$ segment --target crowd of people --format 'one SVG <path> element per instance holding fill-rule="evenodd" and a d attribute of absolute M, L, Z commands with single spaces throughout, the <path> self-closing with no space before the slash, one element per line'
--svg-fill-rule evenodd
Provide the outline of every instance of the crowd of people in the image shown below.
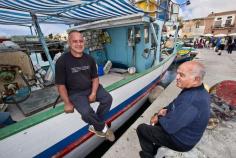
<path fill-rule="evenodd" d="M 222 55 L 221 54 L 223 50 L 227 50 L 228 54 L 232 54 L 232 52 L 236 47 L 236 38 L 230 37 L 232 36 L 222 37 L 215 37 L 211 36 L 213 37 L 202 38 L 198 38 L 194 40 L 194 48 L 208 48 L 213 49 L 217 52 L 219 52 L 218 55 Z"/>

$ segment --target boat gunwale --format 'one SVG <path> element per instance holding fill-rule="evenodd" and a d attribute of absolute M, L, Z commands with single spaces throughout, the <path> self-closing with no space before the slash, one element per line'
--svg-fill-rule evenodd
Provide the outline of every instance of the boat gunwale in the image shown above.
<path fill-rule="evenodd" d="M 8 137 L 24 130 L 38 124 L 47 120 L 58 115 L 63 113 L 64 111 L 64 104 L 63 102 L 58 104 L 57 105 L 56 107 L 40 113 L 34 115 L 26 118 L 16 123 L 0 129 L 0 140 L 2 140 Z M 104 88 L 109 92 L 110 92 L 120 87 L 149 73 L 160 67 L 162 65 L 168 61 L 174 56 L 175 56 L 177 52 L 177 48 L 172 54 L 160 62 L 156 65 L 142 72 L 138 73 L 116 82 Z M 178 43 L 177 41 L 176 46 L 178 49 Z"/>

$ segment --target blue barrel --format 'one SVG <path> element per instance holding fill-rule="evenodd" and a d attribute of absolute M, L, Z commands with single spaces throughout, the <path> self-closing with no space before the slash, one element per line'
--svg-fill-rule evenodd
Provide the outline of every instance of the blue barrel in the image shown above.
<path fill-rule="evenodd" d="M 104 75 L 103 65 L 98 65 L 98 76 L 100 76 Z"/>

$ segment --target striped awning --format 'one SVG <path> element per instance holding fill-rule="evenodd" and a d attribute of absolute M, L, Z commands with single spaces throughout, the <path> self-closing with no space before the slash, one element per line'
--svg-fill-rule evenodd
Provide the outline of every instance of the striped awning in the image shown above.
<path fill-rule="evenodd" d="M 36 14 L 39 23 L 50 23 L 71 24 L 78 24 L 83 23 L 115 17 L 140 13 L 143 13 L 143 11 L 137 8 L 128 0 L 0 0 L 0 24 L 25 25 L 32 25 L 32 19 L 31 14 Z"/>

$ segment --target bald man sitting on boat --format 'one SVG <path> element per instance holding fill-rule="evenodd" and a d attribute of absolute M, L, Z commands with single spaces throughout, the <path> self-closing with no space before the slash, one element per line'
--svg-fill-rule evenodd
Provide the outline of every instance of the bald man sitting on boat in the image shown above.
<path fill-rule="evenodd" d="M 109 129 L 105 122 L 105 115 L 109 112 L 112 102 L 112 96 L 99 84 L 99 80 L 95 61 L 92 57 L 84 52 L 84 39 L 81 33 L 76 30 L 72 30 L 68 35 L 68 43 L 70 50 L 70 52 L 64 54 L 57 60 L 56 65 L 56 73 L 55 82 L 58 88 L 59 93 L 64 102 L 64 111 L 67 113 L 72 113 L 75 106 L 77 111 L 81 114 L 83 120 L 90 125 L 88 130 L 101 137 L 105 137 L 110 141 L 114 141 L 115 137 L 111 129 Z M 96 101 L 100 102 L 96 112 L 92 108 L 89 104 Z"/>
<path fill-rule="evenodd" d="M 210 115 L 210 97 L 208 93 L 205 89 L 202 82 L 205 74 L 205 70 L 204 66 L 200 63 L 193 61 L 182 63 L 177 70 L 176 82 L 176 86 L 182 89 L 181 93 L 168 105 L 152 116 L 150 121 L 151 125 L 143 124 L 139 125 L 137 129 L 137 133 L 141 147 L 142 151 L 139 152 L 141 158 L 153 158 L 156 153 L 161 146 L 164 146 L 176 151 L 185 152 L 191 150 L 198 142 L 201 138 L 207 126 Z"/>

